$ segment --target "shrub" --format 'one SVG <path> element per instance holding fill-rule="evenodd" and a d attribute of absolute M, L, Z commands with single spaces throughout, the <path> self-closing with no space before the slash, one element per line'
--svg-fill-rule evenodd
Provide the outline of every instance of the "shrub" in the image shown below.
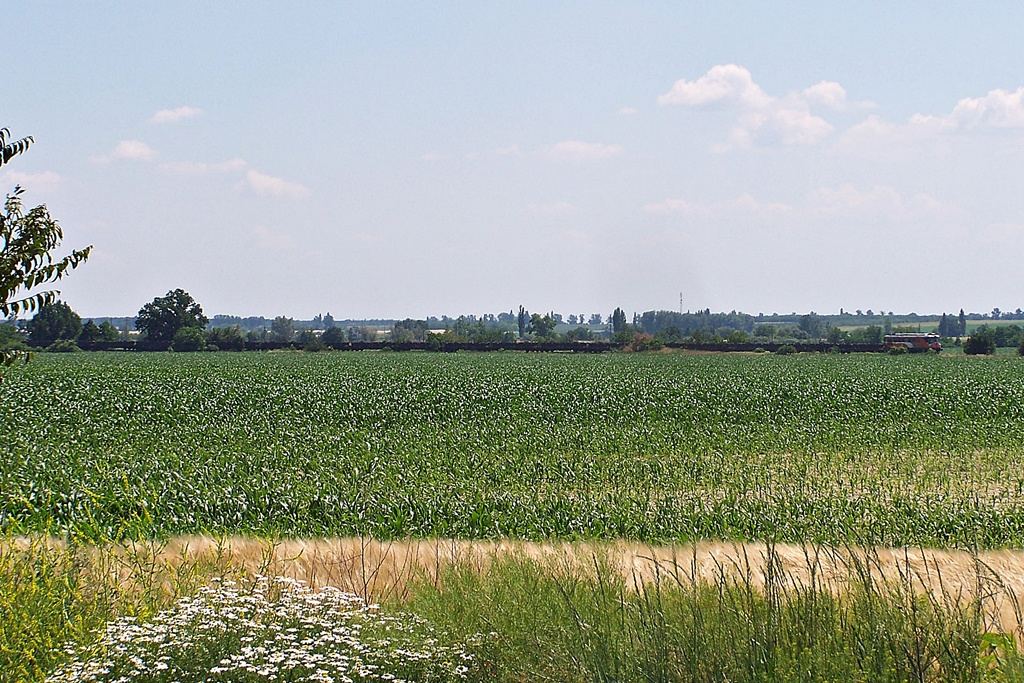
<path fill-rule="evenodd" d="M 171 346 L 172 350 L 178 352 L 190 352 L 204 350 L 206 347 L 206 340 L 202 330 L 196 327 L 185 327 L 180 329 L 175 334 Z"/>
<path fill-rule="evenodd" d="M 218 327 L 212 328 L 206 331 L 205 336 L 207 345 L 211 345 L 216 346 L 218 350 L 241 351 L 245 349 L 245 339 L 239 326 L 228 326 L 226 327 Z"/>
<path fill-rule="evenodd" d="M 327 346 L 333 348 L 337 348 L 346 343 L 345 333 L 341 327 L 333 326 L 324 331 L 319 339 Z"/>
<path fill-rule="evenodd" d="M 1019 347 L 1018 345 L 1017 354 L 1020 356 L 1024 356 L 1024 337 L 1022 337 L 1021 341 Z"/>
<path fill-rule="evenodd" d="M 45 351 L 51 353 L 67 353 L 80 352 L 81 350 L 74 341 L 66 339 L 56 341 L 47 347 L 46 347 Z"/>
<path fill-rule="evenodd" d="M 781 346 L 776 349 L 776 354 L 781 355 L 788 355 L 793 354 L 797 352 L 796 347 L 790 344 L 786 344 Z"/>
<path fill-rule="evenodd" d="M 643 333 L 636 333 L 629 347 L 634 351 L 653 351 L 663 349 L 663 343 L 658 339 L 649 334 Z"/>
<path fill-rule="evenodd" d="M 978 330 L 965 341 L 963 347 L 964 353 L 968 355 L 990 355 L 995 353 L 996 344 L 995 340 L 989 331 L 985 330 Z"/>
<path fill-rule="evenodd" d="M 899 346 L 895 346 L 888 348 L 887 353 L 894 356 L 905 355 L 909 353 L 907 347 L 901 345 Z"/>
<path fill-rule="evenodd" d="M 318 337 L 315 335 L 303 344 L 303 350 L 307 352 L 317 352 L 324 351 L 328 349 L 327 345 Z"/>

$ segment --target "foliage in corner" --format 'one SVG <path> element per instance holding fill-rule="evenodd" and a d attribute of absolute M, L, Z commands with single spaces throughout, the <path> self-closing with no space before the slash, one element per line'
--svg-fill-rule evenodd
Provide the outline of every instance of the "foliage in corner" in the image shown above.
<path fill-rule="evenodd" d="M 51 216 L 44 204 L 26 211 L 21 200 L 22 188 L 17 185 L 13 192 L 7 195 L 0 217 L 0 314 L 6 316 L 35 311 L 54 301 L 59 292 L 54 290 L 35 292 L 30 291 L 44 284 L 57 281 L 88 258 L 92 246 L 75 251 L 56 261 L 51 252 L 59 246 L 63 237 L 62 227 Z M 9 142 L 10 131 L 3 127 L 0 131 L 0 167 L 13 157 L 27 150 L 34 140 L 30 137 Z M 22 354 L 15 350 L 2 350 L 0 354 L 0 361 L 9 366 Z"/>

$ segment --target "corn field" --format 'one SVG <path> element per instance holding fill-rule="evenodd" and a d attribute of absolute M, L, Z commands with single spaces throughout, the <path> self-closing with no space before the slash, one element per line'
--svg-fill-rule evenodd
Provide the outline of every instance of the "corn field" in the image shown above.
<path fill-rule="evenodd" d="M 7 533 L 72 533 L 101 540 L 201 532 L 269 535 L 558 539 L 624 538 L 652 542 L 727 539 L 984 548 L 1019 546 L 1024 542 L 1024 365 L 1015 357 L 894 357 L 878 355 L 606 355 L 362 353 L 90 354 L 46 355 L 6 372 L 0 386 L 0 528 Z"/>

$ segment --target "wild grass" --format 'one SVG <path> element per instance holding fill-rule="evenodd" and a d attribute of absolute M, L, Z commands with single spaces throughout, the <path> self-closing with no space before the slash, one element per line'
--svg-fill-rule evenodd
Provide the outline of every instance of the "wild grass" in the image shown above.
<path fill-rule="evenodd" d="M 981 553 L 708 543 L 695 546 L 657 547 L 626 543 L 553 543 L 436 541 L 383 542 L 360 539 L 274 541 L 242 538 L 182 538 L 156 544 L 84 545 L 11 538 L 4 550 L 0 585 L 5 586 L 1 680 L 213 680 L 311 680 L 318 670 L 338 680 L 370 665 L 407 680 L 714 681 L 948 681 L 1014 680 L 1024 674 L 1017 648 L 1021 638 L 1018 592 L 1024 573 L 1024 552 Z M 380 599 L 381 610 L 367 607 Z"/>
<path fill-rule="evenodd" d="M 770 545 L 762 559 L 768 574 L 760 586 L 749 563 L 722 569 L 715 578 L 695 578 L 695 571 L 670 565 L 648 582 L 622 574 L 606 556 L 595 555 L 589 569 L 570 563 L 554 565 L 521 555 L 499 558 L 484 572 L 467 563 L 446 567 L 438 581 L 418 583 L 406 605 L 452 635 L 486 633 L 476 650 L 481 668 L 500 681 L 808 681 L 952 681 L 1019 680 L 1024 674 L 1024 661 L 1017 650 L 1017 634 L 983 633 L 984 604 L 991 596 L 983 591 L 954 596 L 918 591 L 918 578 L 907 572 L 884 580 L 877 576 L 870 557 L 851 564 L 839 590 L 814 570 L 814 559 L 808 556 L 810 582 L 794 581 L 782 571 Z"/>

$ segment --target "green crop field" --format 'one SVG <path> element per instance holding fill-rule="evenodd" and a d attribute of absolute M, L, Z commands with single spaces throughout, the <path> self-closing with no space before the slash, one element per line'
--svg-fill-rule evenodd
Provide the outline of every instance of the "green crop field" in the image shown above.
<path fill-rule="evenodd" d="M 6 372 L 0 386 L 0 525 L 7 532 L 75 533 L 97 538 L 159 536 L 198 531 L 296 536 L 369 534 L 382 539 L 408 537 L 628 538 L 652 542 L 714 538 L 965 547 L 1024 546 L 1024 362 L 1015 357 L 989 358 L 863 355 L 577 355 L 333 353 L 223 354 L 48 354 Z"/>

